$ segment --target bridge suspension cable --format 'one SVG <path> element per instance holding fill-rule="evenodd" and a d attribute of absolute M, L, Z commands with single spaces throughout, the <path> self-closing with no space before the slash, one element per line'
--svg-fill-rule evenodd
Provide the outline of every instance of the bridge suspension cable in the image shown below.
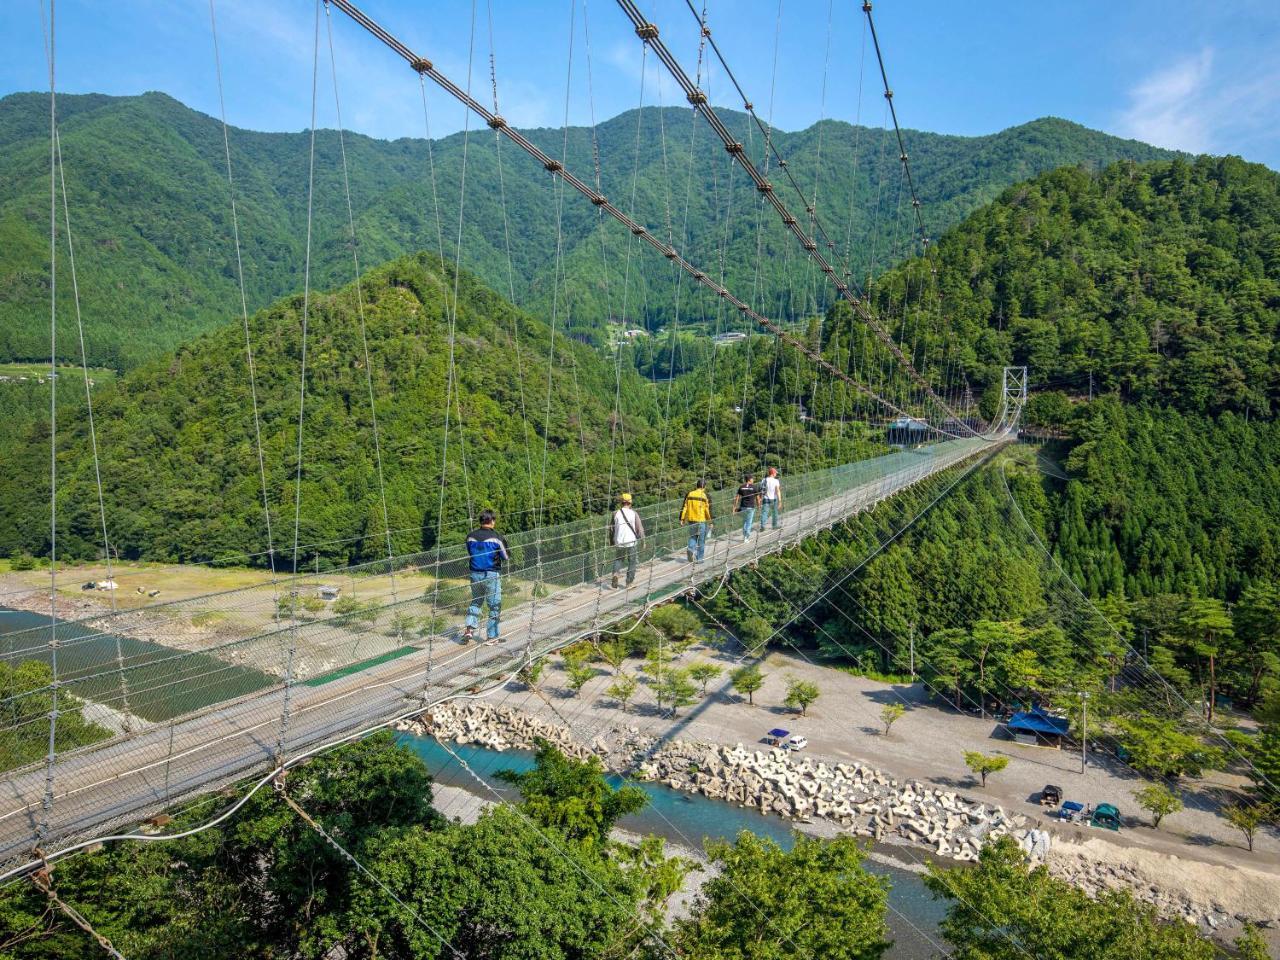
<path fill-rule="evenodd" d="M 945 418 L 959 423 L 974 436 L 978 433 L 962 421 L 915 367 L 888 331 L 850 284 L 837 275 L 836 269 L 819 249 L 819 243 L 810 236 L 777 193 L 773 184 L 756 166 L 710 104 L 706 95 L 691 79 L 661 38 L 658 26 L 647 19 L 632 0 L 616 0 L 619 6 L 632 22 L 638 37 L 652 49 L 689 100 L 724 144 L 725 148 L 754 182 L 758 190 L 775 210 L 784 224 L 832 283 L 841 297 L 849 303 L 858 315 L 876 334 L 894 356 L 903 372 L 921 388 L 923 398 L 936 404 Z M 824 242 L 830 250 L 835 250 L 835 242 L 827 238 Z M 800 191 L 808 212 L 813 209 Z M 816 210 L 809 216 L 816 221 Z"/>
<path fill-rule="evenodd" d="M 328 0 L 397 54 L 417 72 L 428 77 L 491 127 L 499 131 L 542 165 L 544 169 L 576 190 L 629 229 L 634 236 L 644 241 L 703 286 L 719 297 L 723 298 L 742 314 L 808 357 L 826 371 L 899 416 L 916 419 L 914 414 L 849 376 L 799 339 L 789 334 L 776 322 L 751 307 L 661 239 L 569 170 L 563 162 L 552 158 L 507 123 L 503 117 L 487 108 L 440 71 L 429 59 L 419 56 L 348 0 Z M 942 426 L 933 426 L 935 432 L 957 439 L 961 437 Z M 886 333 L 885 339 L 895 353 L 906 358 Z M 862 303 L 854 297 L 858 310 L 866 310 Z M 970 434 L 976 433 L 966 426 Z"/>

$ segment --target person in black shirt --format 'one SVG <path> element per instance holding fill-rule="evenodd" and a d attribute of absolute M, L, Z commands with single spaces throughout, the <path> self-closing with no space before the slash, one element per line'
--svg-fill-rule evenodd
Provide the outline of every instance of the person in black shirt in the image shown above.
<path fill-rule="evenodd" d="M 509 559 L 508 543 L 495 529 L 496 518 L 493 511 L 486 509 L 480 515 L 480 527 L 469 534 L 466 539 L 469 561 L 472 599 L 464 623 L 463 641 L 470 642 L 477 627 L 483 604 L 488 605 L 487 643 L 498 641 L 501 603 L 501 571 L 503 563 Z"/>
<path fill-rule="evenodd" d="M 759 491 L 755 484 L 753 475 L 748 475 L 743 483 L 736 492 L 734 503 L 734 512 L 741 512 L 743 519 L 743 533 L 744 541 L 750 540 L 755 513 L 758 505 Z"/>

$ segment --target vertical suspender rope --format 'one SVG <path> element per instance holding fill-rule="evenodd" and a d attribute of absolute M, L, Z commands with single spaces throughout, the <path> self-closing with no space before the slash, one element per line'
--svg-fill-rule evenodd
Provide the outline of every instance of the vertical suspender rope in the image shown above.
<path fill-rule="evenodd" d="M 442 226 L 440 216 L 438 190 L 434 162 L 434 151 L 429 119 L 429 109 L 424 75 L 419 72 L 418 77 L 423 112 L 425 145 L 427 151 L 428 171 L 430 176 L 432 207 L 436 229 L 437 247 L 440 269 L 443 270 L 444 258 Z M 423 689 L 424 698 L 431 681 L 432 666 L 434 661 L 434 639 L 438 629 L 438 615 L 441 574 L 441 552 L 442 548 L 438 514 L 436 537 L 434 547 L 435 557 L 432 569 L 432 610 L 427 629 L 428 654 L 424 672 Z M 439 514 L 443 514 L 443 489 Z"/>
<path fill-rule="evenodd" d="M 463 144 L 459 189 L 458 227 L 455 248 L 451 310 L 448 322 L 448 362 L 445 401 L 444 433 L 442 447 L 440 504 L 437 519 L 437 545 L 442 539 L 448 477 L 448 451 L 453 404 L 457 405 L 460 422 L 461 416 L 456 359 L 456 329 L 459 301 L 462 242 L 465 219 L 466 176 L 470 130 L 470 113 L 466 112 L 464 119 Z M 459 421 L 460 444 L 462 448 L 461 465 L 464 488 L 464 497 L 469 526 L 473 520 L 472 501 L 466 463 L 463 427 Z M 476 1 L 472 0 L 471 8 L 466 89 L 471 89 L 473 67 L 476 17 Z"/>
<path fill-rule="evenodd" d="M 71 279 L 86 402 L 86 411 L 93 459 L 95 482 L 107 577 L 108 582 L 114 582 L 115 575 L 105 509 L 105 499 L 87 360 L 87 354 L 79 294 L 64 167 L 59 133 L 55 130 L 54 136 L 57 156 L 57 163 L 68 252 L 68 263 Z M 132 720 L 121 638 L 118 632 L 113 632 L 114 650 L 120 689 L 123 729 L 127 733 L 132 731 Z M 117 612 L 116 590 L 108 590 L 113 615 Z"/>
<path fill-rule="evenodd" d="M 521 414 L 521 421 L 529 494 L 528 505 L 535 503 L 535 485 L 532 459 L 529 422 L 524 379 L 525 370 L 520 339 L 520 318 L 517 310 L 512 312 L 512 336 L 516 361 L 517 380 Z M 500 202 L 502 211 L 504 248 L 507 272 L 508 300 L 514 306 L 518 306 L 514 286 L 514 272 L 511 251 L 511 240 L 502 155 L 502 145 L 504 138 L 499 129 L 494 128 L 495 150 Z M 486 0 L 490 56 L 490 76 L 492 91 L 493 113 L 499 114 L 498 87 L 496 77 L 496 47 L 494 38 L 492 0 Z"/>
<path fill-rule="evenodd" d="M 340 100 L 330 7 L 325 3 L 325 20 L 330 59 L 344 192 L 351 242 L 358 315 L 374 448 L 389 577 L 393 604 L 398 604 L 395 565 L 386 493 L 379 427 L 373 383 L 362 287 L 362 278 L 358 250 L 358 238 L 355 226 Z M 401 626 L 397 620 L 396 633 L 399 640 L 403 641 Z"/>
<path fill-rule="evenodd" d="M 545 521 L 546 510 L 550 423 L 553 394 L 556 329 L 559 317 L 563 256 L 563 202 L 564 178 L 556 178 L 555 186 L 556 206 L 556 249 L 553 273 L 553 294 L 547 368 L 547 385 L 544 418 L 540 491 L 535 532 L 535 581 L 533 589 L 530 631 L 537 612 L 537 602 L 546 590 L 543 584 L 542 532 Z M 564 168 L 567 157 L 568 127 L 576 14 L 576 0 L 569 0 L 569 30 L 560 168 Z"/>
<path fill-rule="evenodd" d="M 279 585 L 262 437 L 260 411 L 256 386 L 256 370 L 247 307 L 247 300 L 238 222 L 238 212 L 235 194 L 220 56 L 214 0 L 209 0 L 211 30 L 226 166 L 242 323 L 245 337 L 246 361 L 250 388 L 251 406 L 265 530 L 267 541 L 267 555 L 271 576 L 273 603 L 278 611 L 279 599 Z"/>
<path fill-rule="evenodd" d="M 49 31 L 50 175 L 50 472 L 50 633 L 49 646 L 51 673 L 48 745 L 45 766 L 45 780 L 40 817 L 35 834 L 35 845 L 39 846 L 48 830 L 54 801 L 58 697 L 59 688 L 57 650 L 58 645 L 56 592 L 57 584 L 57 446 L 56 375 L 57 333 L 57 225 L 56 208 L 57 186 L 56 49 L 55 42 L 56 0 L 50 0 Z"/>
<path fill-rule="evenodd" d="M 294 530 L 292 557 L 291 588 L 293 602 L 290 606 L 292 620 L 286 656 L 280 727 L 275 751 L 277 763 L 282 761 L 286 747 L 299 636 L 299 617 L 298 588 L 303 450 L 311 271 L 317 99 L 320 23 L 320 0 L 316 0 L 313 50 L 306 233 L 305 249 L 303 305 L 301 324 L 301 344 L 296 456 Z"/>

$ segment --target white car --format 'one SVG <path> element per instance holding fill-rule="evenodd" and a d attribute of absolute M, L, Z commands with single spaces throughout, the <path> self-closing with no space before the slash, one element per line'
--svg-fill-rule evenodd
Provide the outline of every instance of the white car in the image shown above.
<path fill-rule="evenodd" d="M 809 743 L 807 737 L 800 735 L 794 735 L 787 741 L 786 746 L 789 750 L 798 751 L 802 750 L 808 747 Z"/>

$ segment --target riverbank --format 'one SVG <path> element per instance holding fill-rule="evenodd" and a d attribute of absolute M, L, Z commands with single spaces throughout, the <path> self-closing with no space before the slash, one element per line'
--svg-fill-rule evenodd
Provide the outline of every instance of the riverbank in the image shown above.
<path fill-rule="evenodd" d="M 1023 843 L 1037 822 L 957 791 L 943 790 L 912 780 L 900 780 L 867 765 L 708 741 L 655 737 L 634 726 L 611 725 L 585 744 L 567 725 L 534 711 L 476 701 L 442 704 L 420 718 L 400 725 L 405 732 L 494 750 L 531 749 L 542 738 L 577 757 L 599 756 L 610 769 L 725 802 L 787 818 L 797 829 L 826 836 L 848 831 L 885 844 L 903 845 L 901 863 L 920 860 L 907 850 L 926 849 L 930 860 L 974 860 L 982 845 L 1007 832 Z M 1124 889 L 1168 919 L 1195 923 L 1205 933 L 1229 942 L 1246 921 L 1259 925 L 1272 940 L 1280 929 L 1280 899 L 1275 894 L 1277 877 L 1269 871 L 1202 862 L 1115 842 L 1093 834 L 1081 842 L 1054 835 L 1044 862 L 1051 873 L 1095 896 L 1104 889 Z M 523 701 L 526 708 L 541 701 L 536 695 Z"/>
<path fill-rule="evenodd" d="M 731 807 L 697 794 L 676 791 L 659 782 L 634 783 L 650 800 L 644 808 L 623 818 L 614 830 L 615 839 L 633 843 L 646 836 L 664 840 L 667 853 L 694 861 L 700 875 L 688 877 L 683 892 L 668 903 L 668 916 L 679 916 L 716 868 L 707 859 L 704 847 L 708 841 L 733 841 L 744 830 L 790 850 L 798 833 L 827 837 L 836 834 L 825 822 L 794 823 L 742 807 Z M 500 798 L 514 803 L 519 797 L 517 789 L 497 776 L 499 770 L 527 771 L 535 764 L 531 751 L 508 749 L 501 752 L 474 745 L 443 744 L 435 739 L 401 732 L 397 741 L 420 757 L 433 777 L 433 805 L 444 817 L 470 822 Z M 888 923 L 893 944 L 884 960 L 914 960 L 941 955 L 938 926 L 945 915 L 945 905 L 929 894 L 920 877 L 921 868 L 906 855 L 908 849 L 883 846 L 865 853 L 866 870 L 890 881 Z M 609 779 L 617 785 L 622 779 L 611 773 Z"/>

